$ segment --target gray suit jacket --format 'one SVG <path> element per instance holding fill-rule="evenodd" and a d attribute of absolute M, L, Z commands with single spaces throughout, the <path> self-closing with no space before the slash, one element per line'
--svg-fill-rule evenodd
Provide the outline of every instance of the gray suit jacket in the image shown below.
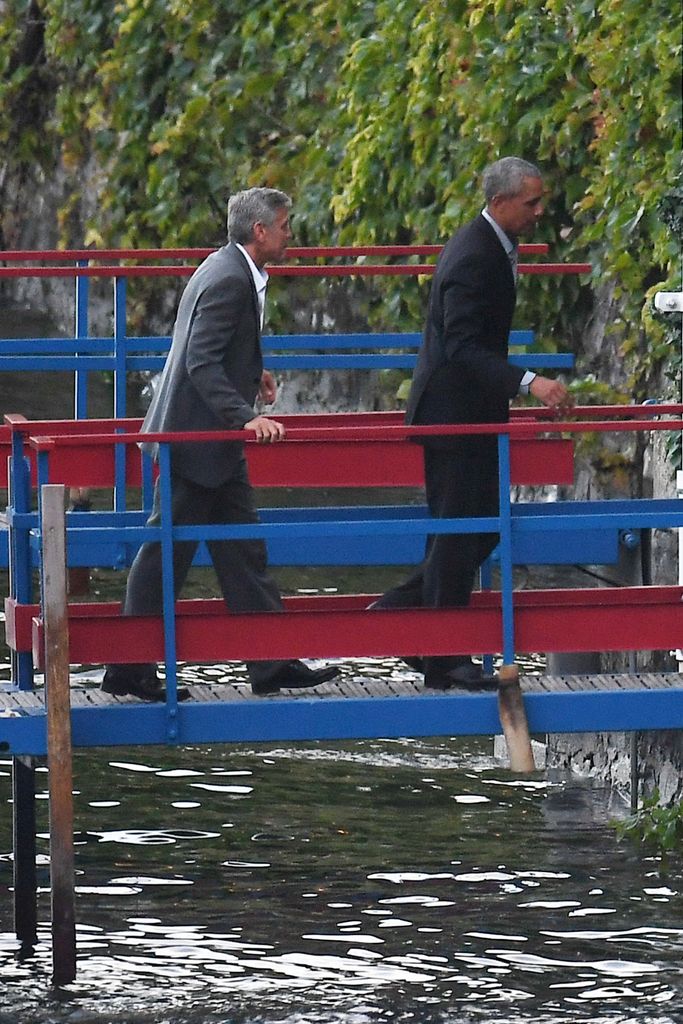
<path fill-rule="evenodd" d="M 260 343 L 260 321 L 256 291 L 248 264 L 236 245 L 229 244 L 209 256 L 192 275 L 181 297 L 168 358 L 142 427 L 142 432 L 240 429 L 256 415 L 253 405 L 259 389 L 263 367 Z M 240 442 L 212 442 L 208 443 L 177 443 L 172 446 L 172 470 L 187 479 L 206 487 L 215 487 L 227 481 L 245 456 Z M 156 445 L 141 446 L 155 454 Z"/>

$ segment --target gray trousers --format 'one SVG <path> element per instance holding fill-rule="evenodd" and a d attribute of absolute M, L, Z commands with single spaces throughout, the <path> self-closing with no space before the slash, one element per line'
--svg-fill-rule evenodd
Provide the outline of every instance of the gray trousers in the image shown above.
<path fill-rule="evenodd" d="M 259 539 L 230 541 L 222 540 L 207 541 L 207 546 L 226 605 L 232 612 L 263 611 L 282 611 L 282 601 L 277 584 L 267 572 L 267 555 L 265 543 Z M 171 478 L 173 524 L 179 526 L 218 524 L 255 523 L 259 521 L 252 488 L 248 478 L 246 464 L 243 460 L 229 480 L 214 488 L 206 488 L 174 473 Z M 146 542 L 140 548 L 130 568 L 123 608 L 123 615 L 160 615 L 162 611 L 162 577 L 161 546 L 159 542 Z M 175 597 L 177 598 L 185 581 L 198 545 L 195 541 L 175 542 L 173 556 Z M 260 682 L 270 679 L 285 661 L 247 661 L 247 667 L 252 681 Z M 160 521 L 160 494 L 157 480 L 152 511 L 147 525 L 159 526 Z"/>

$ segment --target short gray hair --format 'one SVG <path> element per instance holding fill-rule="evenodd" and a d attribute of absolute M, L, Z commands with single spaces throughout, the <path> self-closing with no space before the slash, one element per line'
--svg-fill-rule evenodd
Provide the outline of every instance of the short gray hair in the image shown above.
<path fill-rule="evenodd" d="M 286 193 L 272 188 L 255 187 L 235 193 L 229 200 L 227 218 L 228 237 L 230 241 L 244 244 L 252 241 L 254 225 L 259 222 L 269 227 L 274 221 L 277 211 L 282 208 L 291 209 L 292 201 Z"/>
<path fill-rule="evenodd" d="M 482 183 L 486 201 L 489 202 L 497 195 L 508 197 L 517 195 L 521 192 L 523 179 L 528 177 L 541 178 L 542 174 L 537 166 L 527 161 L 517 157 L 505 157 L 488 166 L 483 173 Z"/>

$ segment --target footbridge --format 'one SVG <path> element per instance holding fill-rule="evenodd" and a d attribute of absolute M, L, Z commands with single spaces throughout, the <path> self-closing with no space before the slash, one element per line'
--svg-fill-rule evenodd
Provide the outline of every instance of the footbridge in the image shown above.
<path fill-rule="evenodd" d="M 544 410 L 515 409 L 509 426 L 499 434 L 500 512 L 493 520 L 431 522 L 418 494 L 423 481 L 419 436 L 432 428 L 406 428 L 397 412 L 286 416 L 287 441 L 271 448 L 247 443 L 251 479 L 270 493 L 308 491 L 306 508 L 271 501 L 256 527 L 216 528 L 211 536 L 261 536 L 267 541 L 271 565 L 329 566 L 330 586 L 323 594 L 288 598 L 283 616 L 230 615 L 220 601 L 175 600 L 170 562 L 164 574 L 164 614 L 157 620 L 123 619 L 114 604 L 71 601 L 68 611 L 68 655 L 71 665 L 158 659 L 166 668 L 168 700 L 164 708 L 106 697 L 94 686 L 72 696 L 75 744 L 252 739 L 411 734 L 500 731 L 494 694 L 427 694 L 402 670 L 387 689 L 355 677 L 346 663 L 354 659 L 462 652 L 511 665 L 522 652 L 667 650 L 680 647 L 680 593 L 677 587 L 631 586 L 533 591 L 514 588 L 515 565 L 610 565 L 651 530 L 681 527 L 678 500 L 573 501 L 574 441 L 589 432 L 679 430 L 680 406 L 658 406 L 656 413 L 637 407 L 586 407 L 567 424 L 553 423 Z M 17 754 L 45 753 L 46 713 L 43 696 L 44 598 L 35 581 L 43 575 L 42 487 L 47 484 L 111 494 L 108 507 L 66 513 L 66 561 L 70 570 L 98 566 L 126 570 L 143 540 L 158 538 L 168 562 L 174 540 L 202 536 L 169 523 L 168 438 L 162 435 L 160 468 L 165 509 L 158 533 L 146 526 L 155 470 L 137 449 L 139 421 L 126 417 L 128 375 L 161 368 L 171 338 L 129 335 L 128 290 L 143 279 L 187 277 L 209 249 L 24 251 L 1 253 L 0 276 L 60 280 L 74 291 L 74 338 L 5 339 L 0 354 L 0 373 L 73 371 L 74 420 L 33 422 L 9 415 L 0 430 L 0 476 L 6 472 L 10 498 L 0 541 L 0 562 L 10 569 L 5 627 L 12 660 L 12 680 L 4 687 L 0 747 Z M 412 565 L 421 559 L 430 532 L 486 529 L 500 533 L 500 546 L 482 576 L 483 589 L 466 609 L 368 612 L 374 594 L 335 593 L 335 566 Z M 531 728 L 539 732 L 680 727 L 681 719 L 679 676 L 675 673 L 558 679 L 535 676 L 522 680 Z M 274 371 L 410 369 L 415 363 L 418 334 L 282 335 L 263 337 L 266 364 Z M 259 656 L 338 659 L 342 680 L 313 694 L 252 699 L 244 682 L 190 690 L 195 699 L 177 704 L 177 677 L 187 682 L 191 664 L 236 662 Z M 287 265 L 272 268 L 273 277 L 417 277 L 431 274 L 440 245 L 292 248 Z M 570 354 L 536 351 L 534 333 L 528 330 L 511 332 L 511 359 L 526 368 L 560 370 L 573 363 Z M 521 275 L 587 273 L 589 265 L 546 262 L 547 245 L 521 245 Z M 112 333 L 106 337 L 91 336 L 92 282 L 98 278 L 112 283 Z M 89 385 L 97 373 L 112 381 L 112 419 L 87 420 Z M 383 487 L 407 497 L 392 505 L 348 498 L 357 487 L 377 496 Z M 519 486 L 542 488 L 538 501 L 514 501 Z M 339 503 L 321 505 L 316 498 L 324 490 L 339 496 Z M 203 542 L 196 563 L 208 562 Z"/>
<path fill-rule="evenodd" d="M 45 671 L 44 595 L 32 595 L 32 580 L 43 551 L 42 494 L 45 486 L 111 488 L 112 509 L 66 513 L 66 564 L 127 567 L 143 540 L 159 540 L 164 568 L 162 617 L 123 617 L 117 602 L 69 603 L 66 623 L 70 664 L 158 661 L 166 666 L 167 704 L 153 707 L 86 689 L 72 709 L 74 745 L 225 741 L 500 732 L 495 695 L 457 692 L 425 694 L 417 681 L 370 684 L 343 668 L 341 682 L 321 687 L 315 694 L 252 698 L 245 683 L 190 687 L 192 700 L 177 703 L 177 682 L 194 663 L 221 664 L 263 658 L 361 659 L 462 653 L 485 655 L 510 666 L 524 653 L 563 651 L 666 651 L 679 646 L 683 621 L 683 589 L 677 586 L 599 586 L 577 589 L 514 589 L 515 564 L 616 563 L 623 538 L 647 529 L 683 527 L 683 510 L 678 499 L 515 501 L 517 485 L 552 485 L 571 490 L 574 438 L 586 433 L 682 430 L 681 406 L 633 407 L 581 407 L 572 422 L 556 423 L 542 410 L 518 412 L 506 426 L 405 427 L 397 414 L 285 417 L 287 439 L 273 447 L 246 442 L 251 479 L 272 489 L 335 487 L 340 494 L 358 489 L 404 488 L 411 497 L 422 476 L 419 438 L 431 433 L 498 433 L 501 505 L 498 517 L 433 521 L 422 504 L 277 507 L 263 510 L 260 524 L 202 527 L 174 527 L 170 515 L 170 444 L 175 440 L 238 439 L 242 432 L 148 435 L 160 443 L 161 524 L 145 525 L 154 468 L 139 450 L 138 422 L 64 421 L 51 424 L 8 415 L 11 503 L 7 511 L 12 591 L 6 600 L 6 631 L 16 675 L 3 697 L 7 717 L 0 719 L 0 743 L 11 754 L 40 754 L 46 751 L 46 710 L 35 674 Z M 231 614 L 220 599 L 176 600 L 171 551 L 175 541 L 261 537 L 268 543 L 272 564 L 304 565 L 412 564 L 420 560 L 429 533 L 492 531 L 501 536 L 496 556 L 497 589 L 481 589 L 467 608 L 369 611 L 376 594 L 323 593 L 286 598 L 284 613 Z M 683 727 L 683 687 L 677 672 L 574 678 L 526 677 L 524 687 L 530 729 L 535 732 L 663 729 Z M 141 507 L 127 507 L 133 493 Z"/>

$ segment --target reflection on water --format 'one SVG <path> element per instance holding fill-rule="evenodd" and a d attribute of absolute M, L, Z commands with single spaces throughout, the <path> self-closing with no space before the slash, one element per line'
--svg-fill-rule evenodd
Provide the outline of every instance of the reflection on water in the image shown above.
<path fill-rule="evenodd" d="M 179 1024 L 371 1024 L 385 1020 L 447 1024 L 514 1021 L 673 1024 L 681 1021 L 683 930 L 681 870 L 618 842 L 607 820 L 613 810 L 602 792 L 564 778 L 510 776 L 491 760 L 491 741 L 468 738 L 244 747 L 152 748 L 80 753 L 75 757 L 78 980 L 60 993 L 51 993 L 46 801 L 39 803 L 40 942 L 33 956 L 21 961 L 10 923 L 11 838 L 8 814 L 0 826 L 0 877 L 7 895 L 0 910 L 0 975 L 5 993 L 0 1024 L 139 1022 Z M 0 792 L 7 807 L 10 795 L 9 762 L 0 763 Z"/>

